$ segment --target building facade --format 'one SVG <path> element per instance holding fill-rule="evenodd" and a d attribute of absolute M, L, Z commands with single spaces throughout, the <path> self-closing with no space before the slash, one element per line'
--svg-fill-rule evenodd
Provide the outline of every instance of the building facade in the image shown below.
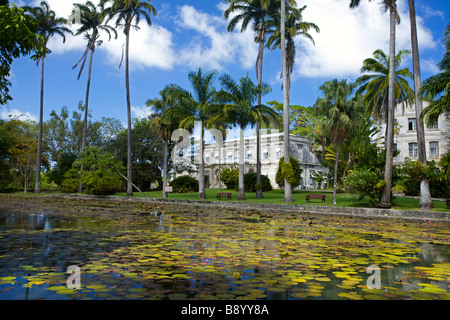
<path fill-rule="evenodd" d="M 239 159 L 240 139 L 227 139 L 220 145 L 217 143 L 206 143 L 204 153 L 205 168 L 204 170 L 207 187 L 214 188 L 219 188 L 219 172 L 226 167 L 234 166 L 238 167 Z M 314 173 L 327 174 L 327 169 L 321 166 L 315 154 L 311 151 L 309 141 L 305 138 L 290 135 L 290 150 L 291 156 L 295 157 L 299 162 L 302 172 L 299 189 L 313 189 L 317 187 L 314 177 Z M 284 149 L 284 133 L 261 134 L 261 174 L 265 175 L 269 178 L 274 189 L 280 188 L 276 183 L 275 178 L 280 158 L 283 157 Z M 244 137 L 245 151 L 245 173 L 252 172 L 256 172 L 256 135 Z M 189 174 L 198 180 L 198 165 L 194 165 L 193 170 Z M 221 187 L 226 187 L 222 182 Z"/>
<path fill-rule="evenodd" d="M 412 160 L 418 160 L 417 147 L 417 126 L 415 110 L 415 105 L 409 106 L 403 109 L 401 105 L 397 105 L 395 112 L 395 124 L 394 149 L 400 152 L 394 159 L 394 165 L 398 165 L 403 163 L 406 156 Z M 440 158 L 450 150 L 450 113 L 446 112 L 439 117 L 438 121 L 431 126 L 424 125 L 426 154 L 428 162 L 433 160 L 439 163 Z M 378 135 L 380 143 L 384 145 L 384 138 L 386 126 L 384 121 L 380 121 L 377 125 L 380 131 Z M 429 104 L 424 101 L 423 106 L 424 108 Z"/>

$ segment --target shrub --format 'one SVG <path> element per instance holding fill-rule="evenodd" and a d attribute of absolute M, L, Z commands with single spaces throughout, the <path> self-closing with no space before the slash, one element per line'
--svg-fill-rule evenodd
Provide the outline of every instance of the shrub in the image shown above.
<path fill-rule="evenodd" d="M 275 179 L 279 187 L 282 188 L 284 187 L 284 182 L 285 178 L 291 185 L 291 188 L 294 189 L 300 185 L 300 181 L 302 170 L 297 159 L 291 156 L 290 159 L 290 163 L 286 164 L 284 161 L 284 157 L 281 157 Z"/>
<path fill-rule="evenodd" d="M 82 176 L 83 192 L 87 194 L 102 195 L 108 195 L 116 193 L 121 188 L 122 182 L 120 178 L 117 174 L 106 169 L 102 168 L 87 173 Z"/>
<path fill-rule="evenodd" d="M 61 188 L 62 192 L 67 193 L 74 193 L 78 192 L 79 182 L 80 181 L 79 170 L 74 168 L 73 168 L 69 170 L 64 174 L 64 178 L 61 183 Z"/>
<path fill-rule="evenodd" d="M 177 193 L 198 192 L 199 190 L 199 181 L 191 176 L 185 175 L 176 178 L 169 183 L 169 185 L 173 187 L 173 192 Z"/>
<path fill-rule="evenodd" d="M 221 171 L 221 181 L 225 184 L 227 189 L 233 189 L 237 188 L 238 180 L 238 176 L 239 172 L 238 168 L 234 167 L 228 168 L 229 167 L 225 168 Z"/>
<path fill-rule="evenodd" d="M 364 198 L 365 196 L 369 196 L 371 206 L 378 206 L 380 201 L 384 181 L 380 179 L 377 173 L 368 169 L 362 168 L 354 171 L 344 179 L 344 184 L 348 192 L 353 193 L 359 194 L 360 199 Z"/>
<path fill-rule="evenodd" d="M 244 191 L 247 192 L 256 192 L 258 185 L 256 181 L 257 174 L 255 173 L 247 173 L 245 174 L 244 175 Z M 271 191 L 273 189 L 270 180 L 267 176 L 263 175 L 261 175 L 261 183 L 260 187 L 261 187 L 263 192 L 267 191 Z M 238 191 L 238 175 L 235 179 L 234 190 Z"/>

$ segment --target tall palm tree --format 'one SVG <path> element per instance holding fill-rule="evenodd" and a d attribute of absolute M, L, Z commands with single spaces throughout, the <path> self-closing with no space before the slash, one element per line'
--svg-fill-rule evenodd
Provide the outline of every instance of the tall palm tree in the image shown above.
<path fill-rule="evenodd" d="M 172 99 L 175 99 L 173 106 L 166 110 L 163 116 L 165 122 L 170 123 L 173 119 L 177 119 L 181 118 L 180 127 L 186 129 L 190 130 L 194 129 L 195 122 L 200 122 L 200 138 L 199 163 L 199 199 L 206 199 L 204 168 L 204 139 L 205 129 L 208 124 L 208 120 L 216 115 L 220 111 L 220 107 L 217 103 L 216 98 L 216 91 L 214 83 L 217 74 L 216 70 L 204 73 L 201 68 L 196 72 L 193 71 L 188 74 L 188 78 L 193 90 L 193 93 L 175 84 L 169 85 L 168 91 Z"/>
<path fill-rule="evenodd" d="M 450 25 L 448 23 L 444 36 L 446 51 L 438 66 L 441 72 L 426 79 L 422 85 L 422 93 L 434 99 L 423 111 L 421 114 L 421 118 L 429 125 L 434 124 L 438 119 L 440 115 L 450 111 L 450 34 Z"/>
<path fill-rule="evenodd" d="M 263 56 L 266 39 L 269 18 L 274 16 L 280 9 L 281 0 L 225 0 L 231 5 L 224 11 L 224 16 L 227 20 L 232 14 L 237 13 L 230 21 L 228 27 L 229 32 L 233 31 L 241 21 L 241 32 L 245 32 L 250 22 L 252 25 L 252 29 L 255 33 L 255 41 L 259 44 L 259 48 L 256 63 L 256 73 L 258 85 L 261 85 L 262 81 L 262 76 Z M 261 128 L 260 123 L 256 123 L 256 138 L 257 148 L 256 152 L 257 158 L 257 183 L 261 184 L 261 162 L 260 155 L 261 141 L 260 134 Z M 292 7 L 296 7 L 296 0 L 282 0 L 288 2 L 288 6 Z M 259 198 L 263 197 L 262 189 L 258 189 L 256 193 L 256 197 Z M 261 105 L 261 95 L 258 95 L 257 101 L 257 105 Z"/>
<path fill-rule="evenodd" d="M 356 85 L 355 83 L 348 83 L 345 79 L 340 81 L 335 79 L 326 82 L 318 88 L 322 91 L 323 97 L 317 99 L 316 104 L 318 106 L 320 113 L 327 117 L 323 122 L 323 127 L 327 134 L 331 138 L 332 143 L 336 144 L 336 152 L 334 172 L 334 181 L 332 203 L 336 205 L 336 189 L 338 181 L 338 168 L 341 144 L 344 142 L 351 132 L 353 127 L 352 120 L 355 117 L 354 112 L 357 108 L 358 100 L 353 95 Z"/>
<path fill-rule="evenodd" d="M 423 109 L 421 93 L 421 84 L 420 67 L 418 43 L 415 7 L 414 0 L 408 0 L 410 16 L 411 37 L 414 83 L 415 100 L 416 122 L 418 160 L 426 167 L 427 163 L 425 142 L 424 125 L 423 120 L 419 118 Z M 420 199 L 419 206 L 423 209 L 429 209 L 433 208 L 433 202 L 431 196 L 428 180 L 424 178 L 421 182 L 420 187 Z"/>
<path fill-rule="evenodd" d="M 100 36 L 99 31 L 105 31 L 108 35 L 110 41 L 112 32 L 117 39 L 117 31 L 112 27 L 107 25 L 103 25 L 104 19 L 103 13 L 104 7 L 102 3 L 98 8 L 90 1 L 88 1 L 84 4 L 74 4 L 80 14 L 80 26 L 75 35 L 79 35 L 84 34 L 84 37 L 87 41 L 87 46 L 85 51 L 80 60 L 73 67 L 74 70 L 81 62 L 80 70 L 78 74 L 78 80 L 79 80 L 83 71 L 88 56 L 89 54 L 89 61 L 87 81 L 84 110 L 83 136 L 82 141 L 82 150 L 86 146 L 87 132 L 88 116 L 89 96 L 92 68 L 93 56 L 95 51 L 95 47 L 102 45 L 102 40 L 98 40 Z M 79 190 L 80 194 L 82 191 L 82 184 L 80 180 Z"/>
<path fill-rule="evenodd" d="M 395 95 L 395 50 L 396 28 L 396 24 L 400 24 L 400 18 L 397 9 L 396 0 L 380 0 L 383 8 L 385 12 L 389 11 L 390 19 L 390 28 L 389 71 L 389 90 L 388 99 L 389 105 L 387 131 L 386 158 L 384 179 L 385 183 L 382 193 L 380 203 L 381 207 L 391 207 L 391 190 L 392 182 L 393 160 L 394 129 Z M 353 8 L 359 6 L 361 0 L 351 0 L 350 7 Z"/>
<path fill-rule="evenodd" d="M 162 196 L 167 198 L 167 193 L 165 189 L 167 185 L 168 163 L 168 144 L 172 136 L 172 133 L 179 127 L 179 123 L 181 119 L 171 118 L 169 122 L 164 116 L 164 113 L 175 105 L 172 98 L 170 95 L 171 86 L 168 86 L 161 91 L 160 92 L 160 98 L 151 99 L 147 100 L 146 105 L 153 108 L 154 123 L 157 131 L 163 140 L 164 142 L 163 174 L 163 179 Z"/>
<path fill-rule="evenodd" d="M 388 126 L 387 126 L 389 107 L 389 67 L 390 63 L 389 58 L 380 48 L 373 52 L 373 57 L 365 59 L 360 70 L 363 75 L 356 80 L 356 84 L 360 86 L 356 93 L 362 94 L 367 114 L 372 116 L 377 120 L 383 120 L 386 124 L 386 132 L 385 137 L 387 145 L 387 134 Z M 413 79 L 413 75 L 408 68 L 399 69 L 402 61 L 404 57 L 410 54 L 410 50 L 400 50 L 395 57 L 395 105 L 401 104 L 404 107 L 412 104 L 414 97 L 414 92 L 410 86 L 408 80 Z"/>
<path fill-rule="evenodd" d="M 320 31 L 319 27 L 313 23 L 303 21 L 302 13 L 307 7 L 306 5 L 299 9 L 293 8 L 287 8 L 291 10 L 286 12 L 285 32 L 286 46 L 286 59 L 287 69 L 288 91 L 290 91 L 291 83 L 291 76 L 295 62 L 296 48 L 294 38 L 300 36 L 307 38 L 315 45 L 314 39 L 309 32 L 312 29 L 319 33 Z M 275 27 L 270 29 L 266 32 L 270 35 L 265 46 L 273 50 L 281 47 L 281 34 L 280 30 L 281 26 L 279 15 L 275 15 L 275 18 L 269 23 Z"/>
<path fill-rule="evenodd" d="M 244 129 L 249 125 L 254 126 L 257 122 L 269 124 L 278 119 L 278 113 L 270 107 L 263 105 L 254 104 L 259 95 L 267 93 L 271 91 L 270 86 L 264 83 L 260 85 L 255 85 L 248 75 L 240 79 L 239 83 L 233 80 L 230 76 L 225 74 L 219 80 L 223 89 L 217 93 L 219 102 L 224 103 L 224 108 L 223 113 L 225 121 L 239 126 L 240 130 L 239 170 L 238 189 L 238 200 L 245 200 L 244 183 L 244 169 L 245 165 L 244 154 Z"/>
<path fill-rule="evenodd" d="M 51 10 L 47 2 L 42 1 L 39 7 L 24 6 L 23 9 L 37 20 L 39 25 L 38 33 L 44 40 L 43 45 L 46 49 L 41 53 L 39 57 L 38 63 L 41 62 L 41 72 L 40 105 L 40 110 L 37 153 L 36 170 L 36 174 L 35 193 L 40 193 L 40 175 L 41 167 L 42 145 L 43 108 L 44 100 L 44 60 L 51 51 L 47 48 L 48 40 L 56 34 L 62 37 L 64 43 L 66 39 L 65 34 L 72 34 L 72 31 L 65 27 L 66 19 L 56 16 L 55 12 Z"/>
<path fill-rule="evenodd" d="M 108 16 L 108 21 L 114 17 L 116 18 L 115 25 L 117 27 L 123 27 L 123 31 L 126 37 L 125 48 L 125 63 L 126 85 L 127 116 L 128 120 L 127 167 L 127 195 L 133 195 L 132 178 L 132 163 L 131 126 L 131 106 L 129 76 L 129 54 L 130 32 L 132 27 L 137 30 L 139 29 L 138 25 L 142 18 L 144 18 L 149 26 L 152 24 L 151 18 L 151 14 L 156 15 L 157 13 L 154 7 L 150 3 L 145 0 L 101 0 L 100 5 L 103 6 L 108 2 L 112 2 L 110 7 L 104 9 L 104 15 Z"/>

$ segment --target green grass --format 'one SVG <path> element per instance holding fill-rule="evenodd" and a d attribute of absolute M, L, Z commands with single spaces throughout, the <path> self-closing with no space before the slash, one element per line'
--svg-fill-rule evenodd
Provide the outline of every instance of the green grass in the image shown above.
<path fill-rule="evenodd" d="M 312 192 L 305 190 L 293 190 L 293 200 L 292 204 L 301 205 L 317 205 L 332 206 L 332 192 Z M 249 192 L 245 194 L 245 202 L 254 203 L 263 203 L 284 204 L 284 190 L 271 190 L 273 191 L 263 193 L 264 198 L 256 198 L 256 194 Z M 337 193 L 336 198 L 337 206 L 348 207 L 370 207 L 369 199 L 366 197 L 360 200 L 357 195 L 346 193 Z M 419 199 L 406 197 L 396 197 L 392 203 L 392 209 L 411 210 L 419 210 Z M 199 200 L 197 191 L 194 193 L 170 193 L 168 199 Z M 230 201 L 225 199 L 217 200 L 216 195 L 219 189 L 206 189 L 206 201 Z M 326 194 L 326 202 L 323 203 L 318 199 L 309 200 L 312 202 L 306 202 L 305 195 L 314 193 Z M 445 201 L 433 201 L 433 211 L 450 211 L 446 206 Z M 162 198 L 162 191 L 143 192 L 146 197 L 155 198 Z M 226 190 L 222 189 L 222 192 L 228 192 L 232 193 L 232 201 L 238 201 L 238 195 L 237 191 L 231 190 Z M 138 197 L 143 197 L 139 192 L 134 192 L 133 196 Z M 115 194 L 119 196 L 126 196 L 125 192 Z"/>

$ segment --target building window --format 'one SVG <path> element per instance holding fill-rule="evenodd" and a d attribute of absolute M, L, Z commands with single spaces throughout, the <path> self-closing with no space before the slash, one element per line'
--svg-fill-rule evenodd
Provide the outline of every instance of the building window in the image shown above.
<path fill-rule="evenodd" d="M 262 158 L 263 160 L 267 160 L 269 157 L 269 151 L 268 149 L 264 149 L 263 151 Z"/>
<path fill-rule="evenodd" d="M 276 158 L 278 161 L 281 157 L 281 148 L 277 148 L 276 153 Z"/>
<path fill-rule="evenodd" d="M 303 149 L 303 144 L 297 144 L 297 148 L 298 150 Z"/>
<path fill-rule="evenodd" d="M 427 126 L 428 129 L 438 129 L 439 127 L 438 126 L 438 122 L 436 119 L 436 123 L 435 121 L 431 126 Z"/>
<path fill-rule="evenodd" d="M 416 118 L 409 118 L 408 121 L 408 130 L 411 131 L 416 131 L 417 129 L 417 125 Z"/>
<path fill-rule="evenodd" d="M 252 152 L 253 151 L 249 150 L 246 155 L 246 159 L 248 160 L 252 159 Z"/>
<path fill-rule="evenodd" d="M 409 157 L 412 157 L 413 158 L 417 157 L 417 143 L 409 143 Z"/>
<path fill-rule="evenodd" d="M 314 186 L 315 182 L 314 176 L 315 170 L 310 170 L 310 185 L 313 186 Z"/>
<path fill-rule="evenodd" d="M 439 143 L 437 142 L 430 142 L 430 157 L 438 157 L 439 155 Z"/>

